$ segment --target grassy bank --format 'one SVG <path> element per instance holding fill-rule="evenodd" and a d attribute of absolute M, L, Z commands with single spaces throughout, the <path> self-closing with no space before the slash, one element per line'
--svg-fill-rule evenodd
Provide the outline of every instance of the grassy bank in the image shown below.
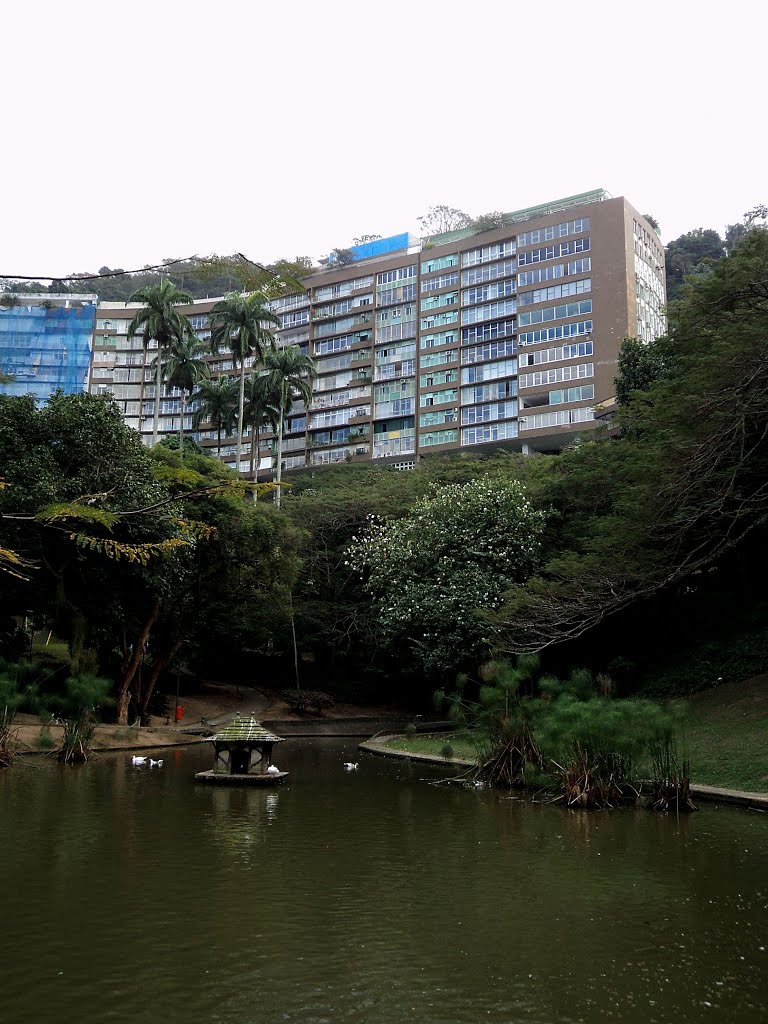
<path fill-rule="evenodd" d="M 723 684 L 695 695 L 690 702 L 686 730 L 686 738 L 691 760 L 691 771 L 694 782 L 760 793 L 768 793 L 768 675 L 759 675 L 741 682 Z"/>
<path fill-rule="evenodd" d="M 692 783 L 768 794 L 768 673 L 737 683 L 723 684 L 695 695 L 690 701 L 685 727 L 685 740 L 690 755 Z M 471 738 L 465 731 L 452 734 L 422 734 L 392 738 L 387 744 L 390 749 L 442 757 L 446 743 L 450 743 L 456 758 L 474 759 L 475 748 Z"/>

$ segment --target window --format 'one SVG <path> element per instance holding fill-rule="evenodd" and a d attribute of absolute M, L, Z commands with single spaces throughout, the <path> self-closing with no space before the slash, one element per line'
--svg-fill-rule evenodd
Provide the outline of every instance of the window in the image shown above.
<path fill-rule="evenodd" d="M 447 344 L 454 344 L 458 339 L 458 332 L 455 330 L 450 330 L 422 336 L 420 340 L 420 347 L 422 350 L 440 346 Z"/>
<path fill-rule="evenodd" d="M 439 270 L 458 265 L 458 254 L 449 254 L 422 261 L 421 268 L 422 274 L 427 274 Z"/>
<path fill-rule="evenodd" d="M 553 369 L 524 374 L 520 374 L 519 381 L 520 388 L 525 388 L 590 377 L 594 376 L 594 363 L 582 363 Z"/>
<path fill-rule="evenodd" d="M 383 272 L 377 274 L 376 279 L 377 288 L 384 285 L 407 280 L 417 276 L 417 265 L 413 265 L 399 268 Z"/>
<path fill-rule="evenodd" d="M 587 237 L 535 250 L 519 253 L 518 258 L 518 267 L 521 267 L 581 252 L 590 251 L 591 245 L 589 236 Z"/>
<path fill-rule="evenodd" d="M 492 245 L 474 249 L 461 254 L 461 263 L 462 267 L 469 267 L 499 259 L 503 257 L 510 256 L 515 253 L 515 243 L 512 239 Z"/>
<path fill-rule="evenodd" d="M 516 312 L 517 306 L 516 300 L 511 298 L 498 302 L 494 302 L 487 305 L 479 306 L 463 310 L 461 320 L 462 324 L 470 324 L 493 319 Z"/>
<path fill-rule="evenodd" d="M 455 404 L 458 402 L 458 388 L 454 389 L 448 389 L 443 391 L 422 393 L 419 398 L 419 405 L 423 408 L 435 405 L 452 403 Z"/>
<path fill-rule="evenodd" d="M 450 287 L 458 283 L 458 271 L 434 277 L 422 280 L 421 289 L 423 293 L 436 291 L 446 287 Z"/>
<path fill-rule="evenodd" d="M 513 438 L 518 437 L 518 424 L 516 420 L 484 426 L 462 429 L 461 445 L 470 445 Z"/>
<path fill-rule="evenodd" d="M 458 300 L 458 292 L 450 292 L 422 299 L 420 308 L 422 312 L 441 307 L 455 304 Z"/>
<path fill-rule="evenodd" d="M 578 294 L 583 294 L 591 291 L 592 283 L 591 278 L 585 278 L 581 280 L 564 283 L 521 293 L 518 300 L 521 306 Z"/>
<path fill-rule="evenodd" d="M 516 267 L 516 262 L 513 258 L 499 263 L 495 263 L 488 265 L 481 265 L 477 267 L 463 271 L 461 282 L 463 286 L 477 284 L 505 277 L 514 274 Z"/>
<path fill-rule="evenodd" d="M 517 245 L 520 247 L 574 234 L 582 233 L 590 230 L 590 218 L 582 218 L 522 233 L 517 236 Z"/>
<path fill-rule="evenodd" d="M 436 327 L 443 326 L 457 322 L 459 317 L 458 311 L 450 311 L 452 312 L 436 313 L 432 314 L 428 317 L 421 320 L 421 330 L 427 330 Z"/>
<path fill-rule="evenodd" d="M 591 272 L 591 258 L 587 257 L 564 264 L 556 264 L 544 267 L 540 267 L 527 271 L 519 272 L 517 282 L 519 288 L 529 285 L 560 278 L 567 275 L 586 273 Z"/>
<path fill-rule="evenodd" d="M 519 333 L 518 340 L 521 346 L 543 342 L 563 339 L 579 335 L 592 333 L 593 324 L 591 320 L 571 324 L 567 324 L 540 330 Z"/>
<path fill-rule="evenodd" d="M 516 290 L 515 280 L 505 280 L 500 282 L 486 284 L 482 286 L 465 289 L 462 293 L 462 306 L 471 305 L 489 300 L 507 296 L 514 295 Z"/>
<path fill-rule="evenodd" d="M 453 429 L 420 434 L 419 441 L 420 446 L 425 447 L 450 443 L 454 443 L 458 441 L 458 429 Z"/>
<path fill-rule="evenodd" d="M 513 358 L 492 363 L 480 364 L 462 369 L 461 374 L 461 384 L 468 384 L 517 375 L 517 361 Z"/>
<path fill-rule="evenodd" d="M 551 320 L 569 318 L 592 312 L 592 299 L 579 301 L 540 309 L 519 314 L 519 325 L 522 327 Z"/>

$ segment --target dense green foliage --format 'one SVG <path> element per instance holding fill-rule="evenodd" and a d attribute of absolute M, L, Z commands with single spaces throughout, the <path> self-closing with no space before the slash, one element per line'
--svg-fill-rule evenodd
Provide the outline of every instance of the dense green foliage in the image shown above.
<path fill-rule="evenodd" d="M 365 589 L 374 596 L 379 631 L 390 647 L 404 643 L 427 674 L 445 675 L 476 664 L 491 650 L 487 627 L 476 618 L 477 609 L 496 608 L 506 587 L 525 580 L 537 567 L 545 518 L 542 512 L 534 510 L 518 482 L 480 479 L 464 484 L 444 485 L 416 502 L 405 516 L 387 522 L 373 518 L 348 552 L 350 565 L 365 575 Z"/>
<path fill-rule="evenodd" d="M 147 451 L 137 434 L 125 426 L 117 408 L 107 398 L 56 395 L 39 409 L 31 399 L 5 398 L 0 401 L 0 463 L 6 484 L 0 492 L 0 544 L 23 557 L 24 573 L 5 575 L 0 598 L 0 616 L 6 624 L 22 618 L 53 629 L 68 643 L 72 675 L 98 670 L 113 680 L 118 719 L 124 722 L 129 712 L 146 715 L 160 676 L 172 663 L 211 664 L 242 671 L 242 659 L 249 660 L 255 676 L 258 651 L 276 650 L 289 642 L 288 591 L 295 577 L 298 532 L 270 506 L 250 504 L 236 475 L 215 460 L 187 449 L 184 456 L 164 445 Z M 13 643 L 14 630 L 7 624 L 5 633 Z"/>

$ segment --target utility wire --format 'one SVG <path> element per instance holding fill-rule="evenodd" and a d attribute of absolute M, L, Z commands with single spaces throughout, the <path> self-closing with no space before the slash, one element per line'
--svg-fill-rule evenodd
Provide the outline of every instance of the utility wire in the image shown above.
<path fill-rule="evenodd" d="M 117 270 L 102 274 L 84 275 L 75 274 L 71 275 L 30 275 L 0 274 L 0 280 L 11 281 L 69 281 L 73 282 L 98 280 L 151 272 L 157 270 L 163 270 L 178 264 L 192 262 L 201 258 L 196 255 L 185 258 L 181 258 L 150 266 L 146 266 L 135 270 Z M 269 274 L 274 277 L 279 276 L 269 268 L 251 260 L 243 254 L 238 252 L 229 259 L 237 259 Z M 228 258 L 210 257 L 211 261 L 218 260 L 224 260 Z"/>

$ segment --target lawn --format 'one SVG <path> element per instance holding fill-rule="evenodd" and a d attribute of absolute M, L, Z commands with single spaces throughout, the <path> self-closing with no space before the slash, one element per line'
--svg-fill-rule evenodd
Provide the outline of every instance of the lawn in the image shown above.
<path fill-rule="evenodd" d="M 412 736 L 405 735 L 393 737 L 387 741 L 386 745 L 389 749 L 436 757 L 443 757 L 443 750 L 448 742 L 453 749 L 452 758 L 464 759 L 474 761 L 478 755 L 471 735 L 465 729 L 454 733 L 416 734 Z"/>
<path fill-rule="evenodd" d="M 692 782 L 756 792 L 768 792 L 768 673 L 737 683 L 723 684 L 695 695 L 690 701 L 685 733 L 690 756 Z"/>
<path fill-rule="evenodd" d="M 768 793 L 768 673 L 736 683 L 728 683 L 700 692 L 690 699 L 685 725 L 685 744 L 690 756 L 692 782 L 746 791 Z M 471 735 L 465 729 L 454 733 L 420 734 L 394 737 L 386 743 L 390 749 L 441 757 L 444 746 L 449 742 L 457 758 L 471 760 L 476 759 L 476 750 Z"/>

